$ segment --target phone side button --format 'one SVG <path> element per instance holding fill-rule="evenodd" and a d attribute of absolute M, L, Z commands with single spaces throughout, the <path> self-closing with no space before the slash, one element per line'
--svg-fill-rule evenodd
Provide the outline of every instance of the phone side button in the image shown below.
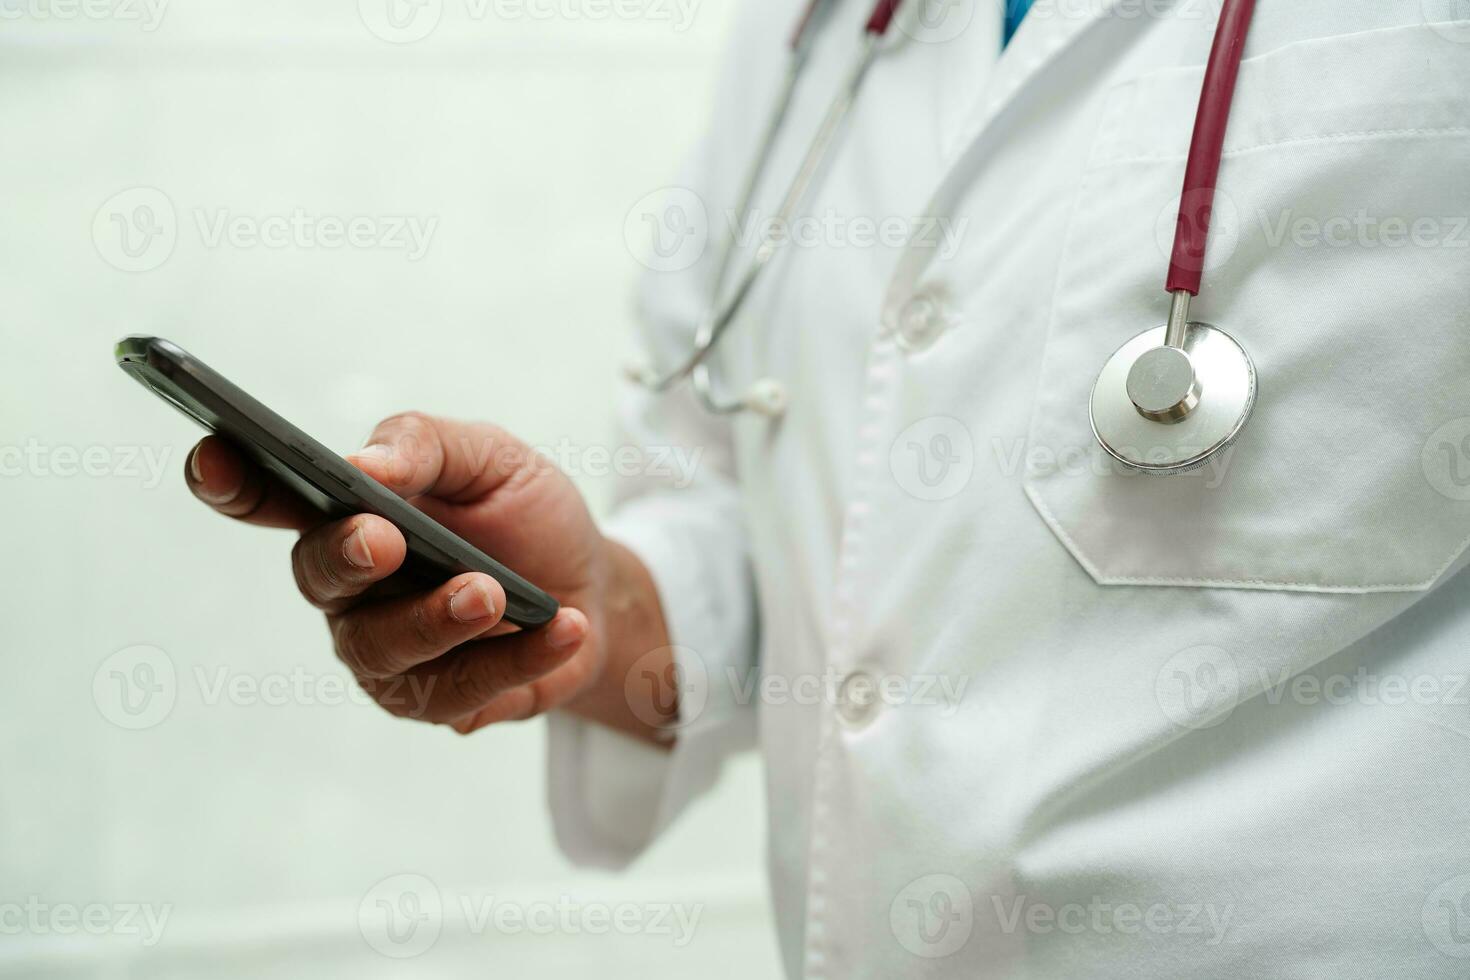
<path fill-rule="evenodd" d="M 288 445 L 292 452 L 302 459 L 311 464 L 315 464 L 317 462 L 314 456 L 305 445 L 295 440 L 288 440 Z"/>

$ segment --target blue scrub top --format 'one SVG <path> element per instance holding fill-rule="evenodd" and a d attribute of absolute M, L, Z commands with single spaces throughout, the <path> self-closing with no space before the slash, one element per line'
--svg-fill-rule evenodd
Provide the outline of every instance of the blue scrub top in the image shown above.
<path fill-rule="evenodd" d="M 1006 0 L 1005 7 L 1004 41 L 1007 45 L 1017 29 L 1031 7 L 1034 0 Z"/>

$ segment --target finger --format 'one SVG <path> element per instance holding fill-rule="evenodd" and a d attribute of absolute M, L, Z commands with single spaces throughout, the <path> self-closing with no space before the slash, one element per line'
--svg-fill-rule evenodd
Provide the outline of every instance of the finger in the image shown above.
<path fill-rule="evenodd" d="M 585 643 L 577 655 L 537 680 L 498 696 L 471 715 L 451 723 L 452 727 L 462 735 L 468 735 L 485 727 L 503 722 L 526 720 L 565 705 L 585 690 L 593 667 L 593 659 Z"/>
<path fill-rule="evenodd" d="M 393 713 L 436 723 L 450 723 L 470 716 L 507 692 L 530 684 L 569 661 L 585 643 L 589 630 L 587 618 L 579 611 L 564 607 L 546 628 L 468 644 L 403 673 L 408 689 L 421 693 L 410 705 L 382 705 Z M 542 708 L 535 702 L 527 707 L 533 714 Z"/>
<path fill-rule="evenodd" d="M 408 413 L 389 418 L 378 425 L 364 449 L 348 457 L 349 461 L 403 497 L 427 495 L 450 501 L 476 500 L 494 490 L 537 457 L 527 445 L 494 425 L 434 418 L 418 413 Z"/>
<path fill-rule="evenodd" d="M 402 534 L 392 523 L 373 515 L 358 515 L 323 525 L 303 534 L 291 552 L 293 572 L 299 589 L 309 602 L 330 613 L 339 612 L 351 605 L 351 601 L 376 583 L 386 579 L 402 565 L 406 554 L 406 544 Z"/>
<path fill-rule="evenodd" d="M 469 573 L 454 577 L 431 592 L 380 602 L 366 603 L 332 619 L 331 626 L 339 657 L 359 678 L 380 679 L 395 676 L 480 636 L 498 623 L 507 606 L 503 588 L 489 575 Z"/>
<path fill-rule="evenodd" d="M 196 445 L 189 455 L 185 469 L 185 481 L 196 497 L 220 513 L 254 525 L 304 530 L 322 522 L 323 515 L 291 490 L 277 478 L 246 458 L 240 451 L 218 436 L 209 436 Z"/>

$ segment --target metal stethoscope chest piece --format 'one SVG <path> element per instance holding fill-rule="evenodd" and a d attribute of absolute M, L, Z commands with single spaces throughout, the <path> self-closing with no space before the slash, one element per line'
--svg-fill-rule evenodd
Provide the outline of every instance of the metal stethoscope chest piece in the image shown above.
<path fill-rule="evenodd" d="M 1108 359 L 1091 394 L 1092 429 L 1102 447 L 1114 458 L 1135 471 L 1160 474 L 1182 473 L 1202 465 L 1231 445 L 1243 427 L 1253 407 L 1256 390 L 1255 368 L 1242 346 L 1226 332 L 1209 324 L 1188 320 L 1190 293 L 1176 292 L 1169 324 L 1140 333 Z"/>
<path fill-rule="evenodd" d="M 1158 474 L 1173 474 L 1195 469 L 1230 447 L 1248 420 L 1256 399 L 1256 372 L 1250 357 L 1233 337 L 1214 325 L 1190 320 L 1191 299 L 1199 293 L 1213 197 L 1220 168 L 1224 137 L 1255 0 L 1226 0 L 1206 71 L 1187 167 L 1173 253 L 1166 287 L 1172 298 L 1169 321 L 1135 336 L 1109 357 L 1093 388 L 1090 407 L 1091 427 L 1103 450 L 1132 470 Z"/>

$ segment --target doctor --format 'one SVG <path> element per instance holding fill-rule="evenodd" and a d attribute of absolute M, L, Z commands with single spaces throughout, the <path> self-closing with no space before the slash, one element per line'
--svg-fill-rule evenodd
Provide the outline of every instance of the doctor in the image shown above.
<path fill-rule="evenodd" d="M 438 681 L 419 717 L 467 732 L 547 712 L 551 724 L 551 801 L 557 838 L 576 859 L 624 865 L 717 777 L 723 758 L 755 739 L 766 759 L 772 889 L 787 975 L 809 978 L 1463 977 L 1470 966 L 1470 684 L 1470 335 L 1470 23 L 1453 0 L 1259 0 L 1239 71 L 1190 318 L 1220 326 L 1248 352 L 1258 381 L 1251 416 L 1227 450 L 1180 476 L 1142 475 L 1100 447 L 1089 402 L 1103 365 L 1132 338 L 1171 316 L 1164 281 L 1219 0 L 1037 0 L 1036 5 L 914 0 L 877 44 L 857 99 L 795 213 L 820 232 L 788 240 L 765 268 L 708 360 L 704 396 L 778 395 L 772 411 L 711 414 L 687 383 L 658 394 L 631 386 L 624 417 L 628 443 L 701 452 L 693 484 L 631 479 L 611 520 L 598 528 L 569 481 L 498 428 L 407 414 L 384 421 L 356 463 L 561 598 L 569 608 L 538 634 L 502 634 L 503 593 L 486 577 L 466 574 L 425 595 L 375 589 L 401 562 L 405 545 L 393 527 L 368 515 L 321 525 L 220 441 L 203 441 L 187 464 L 190 487 L 225 515 L 304 532 L 292 558 L 302 593 L 326 612 L 339 655 L 366 683 L 408 672 Z M 672 199 L 704 208 L 706 226 L 651 212 L 653 226 L 696 234 L 688 260 L 656 261 L 643 294 L 646 356 L 665 371 L 684 360 L 707 318 L 716 279 L 738 284 L 762 240 L 746 234 L 720 276 L 728 233 L 771 218 L 863 44 L 868 5 L 842 0 L 827 9 L 748 215 L 733 215 L 787 63 L 784 32 L 798 0 L 748 0 L 743 7 L 709 136 Z M 897 240 L 857 232 L 907 223 Z"/>

